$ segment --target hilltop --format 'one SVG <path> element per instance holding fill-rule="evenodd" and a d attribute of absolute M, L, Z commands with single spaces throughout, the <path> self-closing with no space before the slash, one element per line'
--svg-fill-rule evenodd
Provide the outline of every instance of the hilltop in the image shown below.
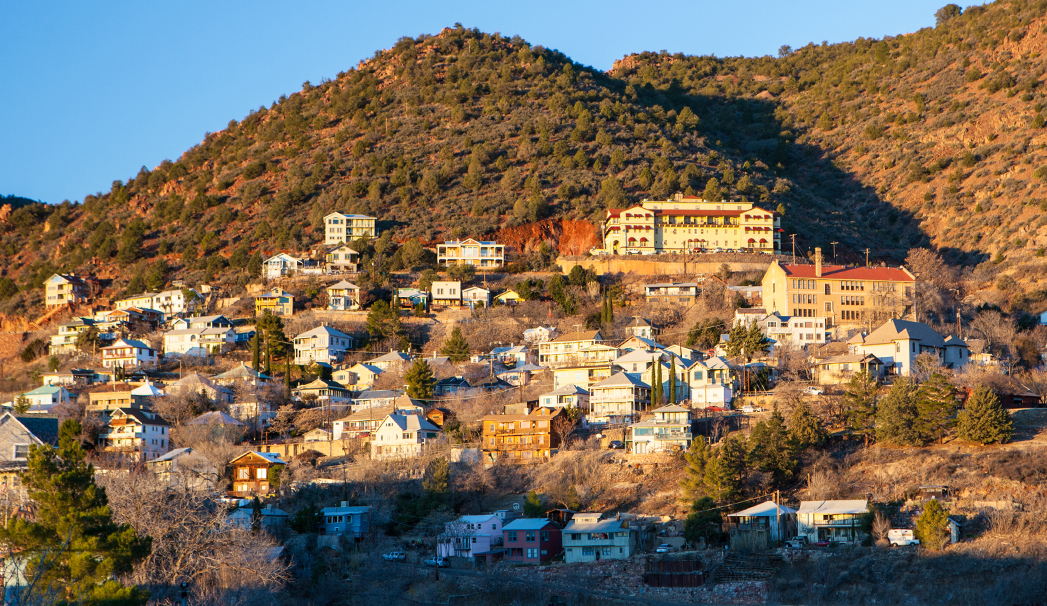
<path fill-rule="evenodd" d="M 92 273 L 121 291 L 137 276 L 245 282 L 249 265 L 276 250 L 318 251 L 322 244 L 322 217 L 333 210 L 374 215 L 392 240 L 366 254 L 392 264 L 395 246 L 414 238 L 427 245 L 443 238 L 492 236 L 512 244 L 528 268 L 527 255 L 543 241 L 576 255 L 596 243 L 596 228 L 604 209 L 679 192 L 750 200 L 785 213 L 785 230 L 796 233 L 798 252 L 839 243 L 839 259 L 858 262 L 868 247 L 872 258 L 899 261 L 914 247 L 934 247 L 954 264 L 988 264 L 1029 285 L 1044 271 L 1047 146 L 1044 136 L 1043 47 L 1047 38 L 1041 2 L 1017 1 L 943 12 L 940 25 L 902 36 L 782 50 L 779 58 L 722 58 L 646 53 L 626 57 L 606 74 L 575 63 L 560 53 L 513 38 L 458 27 L 401 41 L 345 72 L 277 100 L 205 139 L 182 155 L 74 204 L 30 204 L 8 211 L 0 248 L 9 260 L 5 275 L 25 291 L 56 270 Z M 24 294 L 0 305 L 0 312 L 19 313 L 36 303 Z"/>

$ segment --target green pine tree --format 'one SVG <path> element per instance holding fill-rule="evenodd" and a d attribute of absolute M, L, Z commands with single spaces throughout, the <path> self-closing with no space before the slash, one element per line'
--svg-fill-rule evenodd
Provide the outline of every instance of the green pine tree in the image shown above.
<path fill-rule="evenodd" d="M 917 387 L 913 381 L 906 377 L 899 377 L 895 381 L 887 395 L 878 403 L 876 414 L 876 440 L 880 442 L 910 446 L 921 445 L 922 441 L 916 426 L 918 416 L 916 402 L 916 393 Z"/>
<path fill-rule="evenodd" d="M 674 406 L 677 402 L 676 379 L 676 368 L 675 355 L 671 359 L 669 378 L 669 403 Z"/>
<path fill-rule="evenodd" d="M 878 386 L 875 380 L 867 371 L 863 370 L 852 377 L 848 383 L 845 391 L 842 404 L 848 428 L 854 433 L 864 438 L 865 446 L 868 446 L 870 436 L 875 436 L 877 397 Z"/>
<path fill-rule="evenodd" d="M 805 401 L 801 402 L 795 406 L 789 419 L 789 426 L 790 436 L 797 448 L 801 450 L 811 447 L 821 447 L 828 441 L 829 435 L 820 418 L 814 414 L 810 407 Z"/>
<path fill-rule="evenodd" d="M 432 401 L 436 382 L 432 369 L 426 360 L 418 357 L 414 362 L 404 377 L 407 387 L 407 394 L 409 397 L 425 401 Z"/>
<path fill-rule="evenodd" d="M 716 503 L 711 497 L 705 496 L 693 502 L 692 511 L 684 521 L 684 539 L 693 546 L 697 546 L 700 539 L 704 538 L 708 541 L 721 534 L 722 520 L 722 510 L 715 507 Z"/>
<path fill-rule="evenodd" d="M 937 499 L 933 499 L 924 504 L 924 510 L 917 520 L 915 532 L 916 536 L 920 541 L 921 546 L 934 551 L 941 551 L 949 541 L 950 533 L 948 518 L 948 513 Z"/>
<path fill-rule="evenodd" d="M 982 444 L 1004 443 L 1012 439 L 1014 431 L 1012 419 L 1002 407 L 996 395 L 988 386 L 983 384 L 978 386 L 967 400 L 964 406 L 964 410 L 957 415 L 957 434 L 961 439 Z"/>
<path fill-rule="evenodd" d="M 935 373 L 924 383 L 920 386 L 917 392 L 917 408 L 918 414 L 917 431 L 925 443 L 935 441 L 942 442 L 943 438 L 956 423 L 957 397 L 957 389 L 943 374 Z"/>
<path fill-rule="evenodd" d="M 779 485 L 793 476 L 797 462 L 795 458 L 795 446 L 791 439 L 783 417 L 775 404 L 771 417 L 766 421 L 760 421 L 753 430 L 749 440 L 749 462 L 752 467 L 772 474 L 775 484 Z"/>
<path fill-rule="evenodd" d="M 252 337 L 252 367 L 256 372 L 260 371 L 260 364 L 261 356 L 260 351 L 261 337 L 259 333 L 256 333 L 254 337 Z"/>
<path fill-rule="evenodd" d="M 470 349 L 463 335 L 459 326 L 455 326 L 450 336 L 440 350 L 440 354 L 449 358 L 450 362 L 462 362 L 467 361 L 470 357 Z"/>
<path fill-rule="evenodd" d="M 742 354 L 748 340 L 748 332 L 742 324 L 739 322 L 733 326 L 728 334 L 728 339 L 724 347 L 726 352 L 729 357 L 736 357 Z"/>
<path fill-rule="evenodd" d="M 686 465 L 685 469 L 686 475 L 679 483 L 683 491 L 682 501 L 687 502 L 695 502 L 704 495 L 706 491 L 705 478 L 707 465 L 711 456 L 705 439 L 701 436 L 695 436 L 692 440 L 690 447 L 684 454 Z"/>
<path fill-rule="evenodd" d="M 738 497 L 742 492 L 743 485 L 747 472 L 747 448 L 745 439 L 737 434 L 730 434 L 716 451 L 716 456 L 710 459 L 706 466 L 706 476 L 705 481 L 708 492 L 717 502 L 728 502 Z"/>
<path fill-rule="evenodd" d="M 61 425 L 58 449 L 48 445 L 31 447 L 23 481 L 30 497 L 37 507 L 32 521 L 19 517 L 12 518 L 6 528 L 0 528 L 0 541 L 26 562 L 25 578 L 39 580 L 27 588 L 9 589 L 22 594 L 13 600 L 18 603 L 46 603 L 98 605 L 146 605 L 149 593 L 135 586 L 125 587 L 115 579 L 130 573 L 134 564 L 147 557 L 151 549 L 151 538 L 138 536 L 131 526 L 114 522 L 104 489 L 94 484 L 94 467 L 86 462 L 79 440 L 82 427 L 74 420 L 67 420 Z"/>
<path fill-rule="evenodd" d="M 539 518 L 544 516 L 546 512 L 546 508 L 537 492 L 531 489 L 526 496 L 523 508 L 525 517 L 530 518 Z"/>
<path fill-rule="evenodd" d="M 422 485 L 426 500 L 435 505 L 444 502 L 449 492 L 450 473 L 448 460 L 443 457 L 439 457 L 432 460 L 427 466 L 424 472 Z"/>
<path fill-rule="evenodd" d="M 755 322 L 745 333 L 744 344 L 744 353 L 746 357 L 746 361 L 751 361 L 756 354 L 766 351 L 770 346 L 770 340 L 763 333 Z"/>

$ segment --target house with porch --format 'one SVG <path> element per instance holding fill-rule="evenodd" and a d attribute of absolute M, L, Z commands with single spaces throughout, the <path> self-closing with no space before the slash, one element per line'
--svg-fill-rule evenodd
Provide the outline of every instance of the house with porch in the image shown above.
<path fill-rule="evenodd" d="M 343 280 L 327 287 L 328 303 L 327 310 L 342 311 L 358 309 L 360 305 L 360 297 L 361 289 L 356 285 L 345 280 Z"/>
<path fill-rule="evenodd" d="M 717 407 L 726 407 L 733 399 L 735 383 L 733 367 L 723 357 L 714 357 L 703 361 L 697 361 L 687 368 L 687 380 L 689 384 L 689 391 L 692 407 L 698 408 Z"/>
<path fill-rule="evenodd" d="M 602 343 L 606 340 L 599 330 L 569 333 L 546 342 L 540 342 L 539 347 L 539 366 L 563 366 L 581 361 L 580 351 L 594 345 Z"/>
<path fill-rule="evenodd" d="M 843 543 L 858 543 L 867 536 L 863 528 L 863 519 L 869 513 L 867 500 L 824 500 L 822 501 L 801 501 L 800 508 L 796 510 L 797 532 L 799 536 L 805 536 L 810 542 L 827 541 Z"/>
<path fill-rule="evenodd" d="M 433 281 L 431 289 L 433 305 L 442 306 L 460 306 L 462 301 L 462 290 L 460 281 Z"/>
<path fill-rule="evenodd" d="M 438 264 L 447 267 L 458 265 L 471 265 L 479 269 L 493 269 L 503 265 L 505 258 L 505 246 L 492 241 L 478 241 L 472 238 L 462 241 L 447 241 L 437 245 L 437 256 Z"/>
<path fill-rule="evenodd" d="M 267 280 L 269 280 L 295 274 L 302 268 L 304 264 L 302 260 L 285 253 L 279 253 L 263 261 L 263 277 Z"/>
<path fill-rule="evenodd" d="M 439 535 L 437 542 L 437 555 L 441 557 L 458 557 L 471 558 L 475 552 L 489 552 L 493 546 L 501 545 L 503 538 L 503 520 L 495 514 L 484 514 L 482 515 L 466 515 L 445 524 L 444 532 Z"/>
<path fill-rule="evenodd" d="M 359 263 L 360 257 L 359 253 L 347 244 L 341 243 L 333 246 L 327 249 L 324 256 L 326 273 L 331 274 L 349 273 L 354 274 L 359 273 Z"/>
<path fill-rule="evenodd" d="M 170 426 L 167 421 L 155 413 L 143 409 L 121 408 L 114 411 L 107 425 L 100 430 L 98 443 L 105 451 L 119 453 L 134 461 L 143 463 L 158 458 L 171 450 L 171 445 L 169 432 Z"/>
<path fill-rule="evenodd" d="M 294 295 L 279 288 L 275 288 L 271 291 L 255 297 L 255 315 L 259 317 L 263 316 L 267 311 L 274 315 L 287 317 L 293 315 L 294 305 Z"/>
<path fill-rule="evenodd" d="M 102 356 L 102 363 L 104 368 L 121 368 L 125 369 L 138 368 L 155 368 L 160 360 L 160 356 L 157 351 L 143 341 L 121 338 L 116 341 L 111 345 L 100 349 Z"/>
<path fill-rule="evenodd" d="M 394 414 L 388 415 L 375 432 L 372 442 L 372 459 L 381 460 L 416 457 L 421 454 L 426 444 L 434 441 L 442 436 L 442 431 L 422 416 L 414 414 Z"/>
<path fill-rule="evenodd" d="M 634 527 L 631 520 L 624 520 L 617 518 L 603 519 L 603 514 L 596 512 L 580 512 L 575 514 L 562 532 L 562 542 L 565 554 L 564 559 L 565 563 L 592 562 L 602 560 L 625 560 L 639 551 L 639 529 Z"/>
<path fill-rule="evenodd" d="M 584 414 L 588 413 L 590 409 L 590 395 L 589 391 L 577 385 L 571 384 L 567 384 L 557 389 L 543 394 L 539 395 L 539 406 L 545 408 L 553 409 L 566 408 L 576 408 Z"/>
<path fill-rule="evenodd" d="M 651 407 L 651 386 L 642 381 L 638 374 L 619 372 L 606 379 L 590 387 L 590 403 L 592 411 L 588 418 L 589 424 L 604 425 L 617 425 L 635 421 L 641 412 Z"/>
<path fill-rule="evenodd" d="M 970 355 L 967 344 L 959 338 L 952 336 L 945 338 L 925 323 L 891 319 L 869 334 L 858 333 L 848 341 L 851 354 L 872 355 L 882 361 L 885 375 L 909 375 L 912 371 L 918 356 L 927 353 L 937 356 L 946 367 L 956 369 L 963 367 L 968 363 Z"/>
<path fill-rule="evenodd" d="M 821 385 L 834 385 L 848 382 L 853 376 L 864 371 L 875 379 L 883 375 L 884 363 L 872 354 L 846 354 L 834 356 L 821 360 L 817 360 L 812 363 L 812 373 L 817 383 Z"/>
<path fill-rule="evenodd" d="M 767 501 L 734 513 L 727 514 L 728 522 L 724 525 L 732 538 L 744 538 L 744 545 L 760 545 L 765 549 L 773 548 L 796 535 L 797 510 L 776 503 L 772 501 Z"/>
<path fill-rule="evenodd" d="M 338 507 L 324 507 L 321 511 L 321 534 L 328 535 L 339 535 L 354 539 L 361 539 L 370 531 L 371 511 L 371 506 L 350 506 L 347 501 L 342 501 Z"/>
<path fill-rule="evenodd" d="M 300 365 L 307 366 L 315 362 L 327 364 L 334 364 L 340 362 L 347 352 L 351 351 L 355 344 L 354 338 L 336 329 L 323 325 L 293 337 L 294 353 L 294 363 Z"/>
<path fill-rule="evenodd" d="M 678 405 L 667 405 L 653 410 L 653 418 L 631 424 L 626 435 L 626 449 L 635 454 L 644 454 L 662 452 L 674 452 L 688 449 L 692 440 L 691 421 L 691 410 Z"/>

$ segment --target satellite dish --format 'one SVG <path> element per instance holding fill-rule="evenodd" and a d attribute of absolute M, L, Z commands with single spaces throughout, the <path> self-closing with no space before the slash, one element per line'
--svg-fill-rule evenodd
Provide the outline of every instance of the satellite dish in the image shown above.
<path fill-rule="evenodd" d="M 518 503 L 513 503 L 513 509 L 518 511 L 520 508 L 520 504 Z"/>

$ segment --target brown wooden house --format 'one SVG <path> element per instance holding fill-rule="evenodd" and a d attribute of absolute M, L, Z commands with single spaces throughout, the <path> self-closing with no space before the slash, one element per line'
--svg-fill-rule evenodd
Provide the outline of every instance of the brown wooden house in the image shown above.
<path fill-rule="evenodd" d="M 538 463 L 548 461 L 551 456 L 557 452 L 560 444 L 560 436 L 556 429 L 556 424 L 563 413 L 562 409 L 540 408 L 529 414 L 505 415 L 488 415 L 481 419 L 483 432 L 482 447 L 485 461 L 492 462 L 500 458 L 512 463 Z"/>
<path fill-rule="evenodd" d="M 273 486 L 271 482 L 274 468 L 281 467 L 287 464 L 275 453 L 266 453 L 255 451 L 249 451 L 232 460 L 230 464 L 233 468 L 233 492 L 237 496 L 268 495 L 272 490 Z"/>

